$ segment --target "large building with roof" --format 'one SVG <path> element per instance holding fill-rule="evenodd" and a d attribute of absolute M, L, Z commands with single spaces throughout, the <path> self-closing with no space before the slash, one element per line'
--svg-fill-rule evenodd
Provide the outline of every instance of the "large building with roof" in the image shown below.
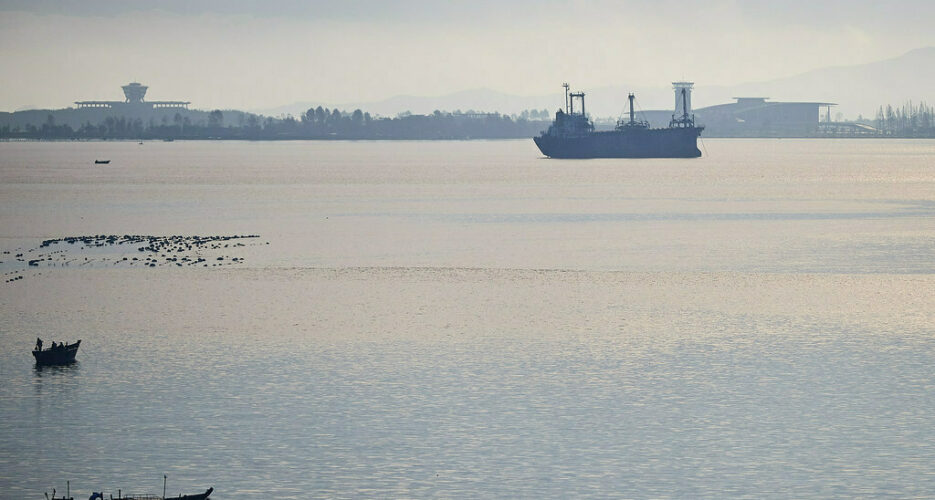
<path fill-rule="evenodd" d="M 151 109 L 159 109 L 163 108 L 174 109 L 188 109 L 189 101 L 146 101 L 144 97 L 149 87 L 136 82 L 132 82 L 121 87 L 125 96 L 125 101 L 105 101 L 101 100 L 91 101 L 74 101 L 78 109 L 91 108 L 105 108 L 109 109 L 122 108 Z"/>
<path fill-rule="evenodd" d="M 726 137 L 808 137 L 818 135 L 820 118 L 822 114 L 822 108 L 830 109 L 835 103 L 817 102 L 770 102 L 767 97 L 735 97 L 736 102 L 695 109 L 696 120 L 706 127 L 704 135 Z"/>
<path fill-rule="evenodd" d="M 706 126 L 701 137 L 814 137 L 827 135 L 829 118 L 822 119 L 830 114 L 829 109 L 835 103 L 819 102 L 789 102 L 771 101 L 765 97 L 734 97 L 736 102 L 717 105 L 691 110 L 690 101 L 685 104 L 695 118 L 695 123 Z M 675 112 L 668 110 L 651 110 L 642 112 L 641 116 L 654 127 L 667 127 L 674 116 L 680 116 L 682 103 L 677 99 Z M 605 128 L 613 124 L 604 123 Z"/>

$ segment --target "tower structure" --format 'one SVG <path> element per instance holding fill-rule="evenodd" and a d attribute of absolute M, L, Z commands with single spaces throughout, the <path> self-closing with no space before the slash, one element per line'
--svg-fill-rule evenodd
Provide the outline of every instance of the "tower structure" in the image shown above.
<path fill-rule="evenodd" d="M 680 81 L 680 82 L 672 82 L 675 96 L 675 114 L 677 118 L 684 118 L 691 114 L 692 110 L 691 101 L 691 94 L 693 87 L 693 82 Z"/>
<path fill-rule="evenodd" d="M 136 82 L 132 82 L 121 87 L 125 96 L 125 101 L 74 101 L 79 109 L 90 108 L 127 109 L 188 109 L 189 101 L 143 101 L 149 87 Z"/>
<path fill-rule="evenodd" d="M 669 126 L 694 126 L 694 118 L 691 112 L 691 93 L 693 86 L 693 82 L 682 81 L 672 82 L 675 96 L 675 111 Z"/>
<path fill-rule="evenodd" d="M 121 87 L 126 97 L 126 103 L 132 103 L 137 104 L 142 103 L 148 87 L 137 82 L 133 82 Z"/>

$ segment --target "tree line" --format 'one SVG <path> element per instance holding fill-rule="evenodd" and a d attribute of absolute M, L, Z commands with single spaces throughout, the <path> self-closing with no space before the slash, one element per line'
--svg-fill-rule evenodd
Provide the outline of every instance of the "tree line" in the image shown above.
<path fill-rule="evenodd" d="M 54 112 L 48 114 L 46 121 L 40 125 L 28 124 L 22 127 L 11 125 L 0 126 L 0 138 L 47 139 L 164 139 L 240 139 L 249 140 L 330 139 L 491 139 L 532 137 L 548 126 L 548 110 L 528 110 L 515 116 L 492 113 L 436 111 L 432 114 L 421 115 L 404 112 L 395 117 L 375 117 L 359 109 L 350 112 L 320 107 L 307 109 L 298 119 L 290 115 L 277 118 L 236 111 L 178 112 L 171 119 L 163 114 L 162 119 L 118 116 L 108 116 L 97 123 L 87 122 L 77 127 L 66 124 L 57 124 Z"/>
<path fill-rule="evenodd" d="M 898 108 L 891 105 L 882 106 L 878 109 L 874 123 L 876 128 L 884 135 L 898 137 L 935 137 L 935 108 L 922 102 L 915 104 L 910 101 Z"/>

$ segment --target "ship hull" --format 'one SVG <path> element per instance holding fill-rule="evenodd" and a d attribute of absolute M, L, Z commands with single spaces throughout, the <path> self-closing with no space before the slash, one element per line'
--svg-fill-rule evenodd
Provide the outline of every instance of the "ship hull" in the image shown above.
<path fill-rule="evenodd" d="M 544 155 L 554 158 L 693 158 L 702 156 L 697 146 L 697 140 L 703 127 L 679 127 L 661 129 L 641 129 L 595 132 L 585 135 L 568 137 L 544 134 L 534 138 L 536 144 Z"/>
<path fill-rule="evenodd" d="M 57 347 L 43 350 L 33 350 L 32 353 L 36 361 L 36 365 L 41 366 L 49 366 L 70 364 L 75 362 L 76 354 L 80 345 L 81 340 L 72 344 L 55 346 Z"/>

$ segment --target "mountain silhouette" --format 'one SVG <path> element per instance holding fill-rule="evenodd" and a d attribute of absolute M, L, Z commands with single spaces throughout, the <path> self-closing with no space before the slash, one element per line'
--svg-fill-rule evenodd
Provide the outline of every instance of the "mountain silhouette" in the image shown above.
<path fill-rule="evenodd" d="M 693 100 L 695 108 L 731 102 L 733 97 L 750 96 L 769 97 L 775 101 L 817 101 L 838 103 L 837 111 L 851 118 L 860 114 L 871 118 L 882 104 L 900 105 L 909 100 L 935 102 L 935 47 L 925 47 L 910 51 L 898 57 L 859 65 L 827 67 L 784 78 L 726 86 L 710 86 L 697 80 Z M 376 115 L 393 116 L 405 111 L 426 115 L 434 110 L 496 112 L 512 114 L 528 109 L 547 109 L 552 113 L 563 105 L 563 90 L 558 81 L 554 94 L 534 96 L 520 96 L 485 88 L 471 89 L 440 96 L 423 96 L 401 95 L 378 101 L 341 103 L 299 102 L 288 105 L 255 111 L 270 116 L 288 114 L 299 116 L 311 107 L 320 106 L 345 110 L 361 109 Z M 592 116 L 609 117 L 622 115 L 627 105 L 627 93 L 635 92 L 639 109 L 673 109 L 674 101 L 669 80 L 664 76 L 657 87 L 618 85 L 581 90 L 587 92 L 587 107 Z"/>

